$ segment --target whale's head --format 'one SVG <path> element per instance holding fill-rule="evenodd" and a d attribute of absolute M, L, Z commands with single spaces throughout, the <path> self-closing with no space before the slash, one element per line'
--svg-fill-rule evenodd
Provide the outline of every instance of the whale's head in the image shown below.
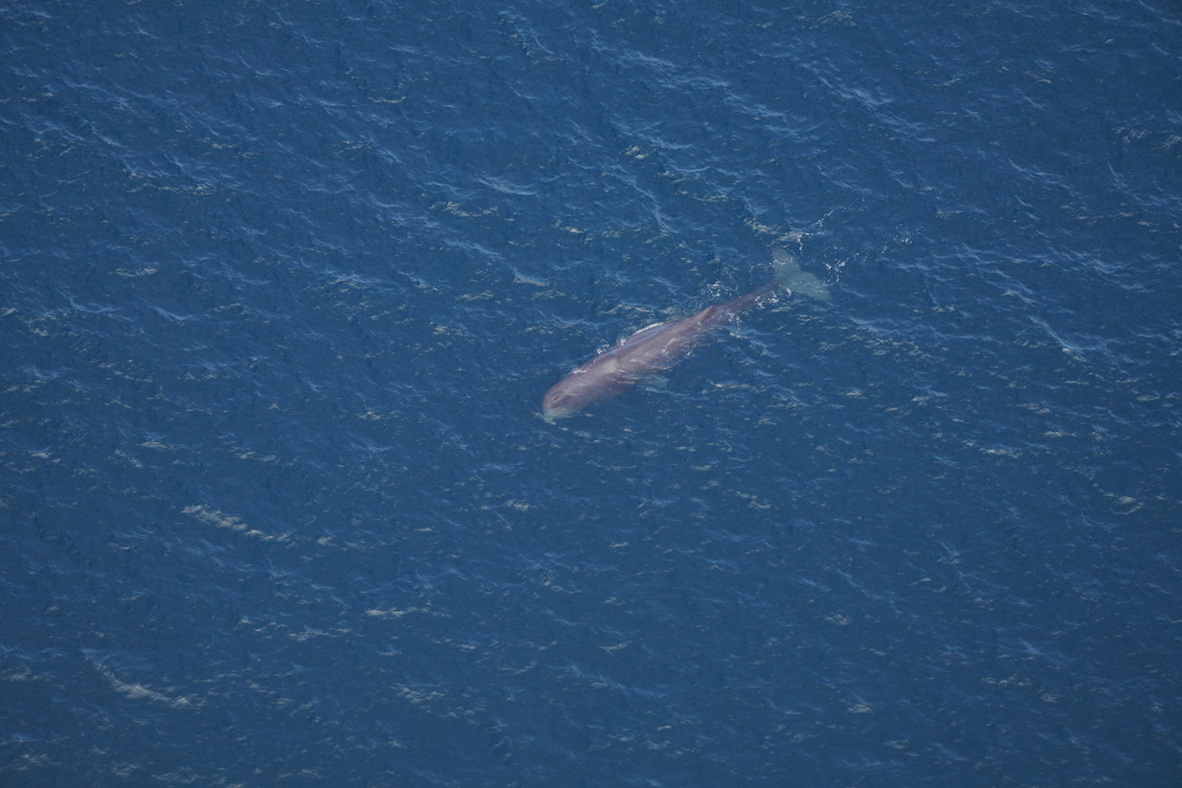
<path fill-rule="evenodd" d="M 543 399 L 543 415 L 550 421 L 567 417 L 586 408 L 619 395 L 636 384 L 637 378 L 629 372 L 627 365 L 621 361 L 616 352 L 612 350 L 601 354 L 562 379 L 547 392 Z"/>
<path fill-rule="evenodd" d="M 543 415 L 550 421 L 565 418 L 594 404 L 619 393 L 617 380 L 615 374 L 618 364 L 615 359 L 601 355 L 593 361 L 579 368 L 555 384 L 543 397 Z"/>
<path fill-rule="evenodd" d="M 570 386 L 565 378 L 549 390 L 543 400 L 543 415 L 549 421 L 566 418 L 583 407 L 580 387 Z"/>

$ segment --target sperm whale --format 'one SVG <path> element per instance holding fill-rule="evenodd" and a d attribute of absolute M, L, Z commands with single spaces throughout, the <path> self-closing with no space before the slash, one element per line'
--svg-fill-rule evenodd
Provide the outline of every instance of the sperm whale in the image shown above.
<path fill-rule="evenodd" d="M 559 419 L 625 393 L 647 376 L 671 367 L 712 336 L 718 328 L 730 323 L 774 292 L 783 290 L 829 301 L 830 291 L 819 278 L 802 270 L 796 260 L 777 246 L 773 251 L 775 280 L 735 299 L 708 307 L 691 316 L 648 326 L 578 367 L 547 391 L 543 399 L 543 415 L 549 420 Z"/>

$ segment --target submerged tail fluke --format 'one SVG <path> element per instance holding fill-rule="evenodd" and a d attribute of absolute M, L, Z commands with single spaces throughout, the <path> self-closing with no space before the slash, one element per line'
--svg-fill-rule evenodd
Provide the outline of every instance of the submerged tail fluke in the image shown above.
<path fill-rule="evenodd" d="M 776 282 L 780 286 L 788 289 L 795 294 L 802 294 L 820 300 L 826 301 L 831 299 L 829 290 L 819 278 L 801 269 L 795 258 L 780 247 L 772 247 Z"/>

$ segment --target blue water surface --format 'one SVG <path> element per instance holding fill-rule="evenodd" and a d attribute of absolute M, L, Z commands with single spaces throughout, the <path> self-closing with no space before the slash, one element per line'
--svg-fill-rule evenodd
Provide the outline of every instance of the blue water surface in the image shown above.
<path fill-rule="evenodd" d="M 0 785 L 815 786 L 1179 785 L 1182 774 L 1182 18 L 1173 2 L 986 3 L 255 2 L 89 3 L 13 0 L 0 9 Z M 642 326 L 683 316 L 766 283 L 777 244 L 830 286 L 831 302 L 782 294 L 650 385 L 558 423 L 541 418 L 541 395 L 573 367 Z"/>

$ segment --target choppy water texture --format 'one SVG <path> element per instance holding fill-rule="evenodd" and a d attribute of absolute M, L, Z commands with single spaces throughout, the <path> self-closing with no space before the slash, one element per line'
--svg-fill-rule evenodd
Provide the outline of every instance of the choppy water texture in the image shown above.
<path fill-rule="evenodd" d="M 568 3 L 17 3 L 0 6 L 0 384 L 0 783 L 6 786 L 199 785 L 631 786 L 814 785 L 1177 785 L 1182 769 L 1181 316 L 1182 26 L 1174 3 Z M 688 314 L 766 282 L 772 245 L 786 246 L 833 291 L 829 303 L 786 297 L 749 315 L 653 385 L 553 425 L 540 418 L 541 394 L 579 362 L 644 325 Z"/>

